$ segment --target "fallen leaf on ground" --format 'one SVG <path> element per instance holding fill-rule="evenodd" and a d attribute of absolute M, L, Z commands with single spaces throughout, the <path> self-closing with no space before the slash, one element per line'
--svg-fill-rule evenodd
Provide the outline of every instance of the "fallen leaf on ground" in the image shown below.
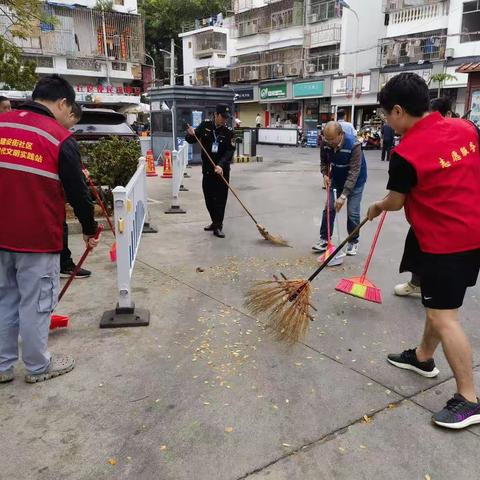
<path fill-rule="evenodd" d="M 369 415 L 364 415 L 363 418 L 362 423 L 368 423 L 372 422 L 372 417 L 367 416 Z"/>
<path fill-rule="evenodd" d="M 117 460 L 114 458 L 110 458 L 108 461 L 109 464 L 111 465 L 115 465 L 117 464 Z"/>
<path fill-rule="evenodd" d="M 233 432 L 233 427 L 226 427 L 225 430 L 226 433 L 230 433 Z"/>
<path fill-rule="evenodd" d="M 167 448 L 166 445 L 161 445 L 160 448 L 160 450 L 165 450 Z"/>

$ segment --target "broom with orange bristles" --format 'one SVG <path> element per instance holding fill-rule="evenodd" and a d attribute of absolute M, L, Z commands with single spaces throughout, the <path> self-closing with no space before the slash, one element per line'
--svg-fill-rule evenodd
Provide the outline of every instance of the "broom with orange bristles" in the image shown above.
<path fill-rule="evenodd" d="M 337 247 L 323 262 L 308 279 L 288 279 L 283 274 L 281 279 L 275 276 L 273 280 L 257 282 L 247 293 L 245 299 L 245 306 L 252 314 L 257 315 L 261 314 L 266 316 L 266 324 L 275 334 L 278 340 L 292 344 L 304 338 L 308 330 L 309 323 L 314 319 L 311 310 L 317 311 L 311 303 L 311 283 L 328 264 L 360 230 L 368 221 L 366 217 Z"/>
<path fill-rule="evenodd" d="M 253 215 L 245 205 L 240 198 L 236 191 L 222 175 L 220 175 L 222 180 L 238 201 L 245 211 L 255 224 L 259 232 L 264 239 L 276 245 L 289 247 L 289 242 L 279 236 L 272 235 L 266 228 L 259 224 Z M 208 152 L 203 145 L 194 131 L 193 135 L 199 145 L 214 168 L 216 165 Z"/>
<path fill-rule="evenodd" d="M 363 271 L 360 277 L 355 277 L 348 279 L 345 278 L 341 279 L 335 289 L 341 292 L 369 301 L 381 304 L 382 302 L 381 290 L 370 281 L 366 277 L 374 252 L 387 212 L 385 210 L 382 215 L 373 240 L 368 257 L 367 257 Z"/>

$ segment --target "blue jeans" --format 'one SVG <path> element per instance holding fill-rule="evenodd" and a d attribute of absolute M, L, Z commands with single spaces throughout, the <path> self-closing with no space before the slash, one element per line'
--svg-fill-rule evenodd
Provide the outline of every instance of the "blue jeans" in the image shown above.
<path fill-rule="evenodd" d="M 355 188 L 347 198 L 347 230 L 349 235 L 360 223 L 360 215 L 361 201 L 365 184 Z M 332 188 L 330 191 L 330 235 L 333 235 L 335 216 L 335 208 L 333 190 Z M 323 212 L 322 222 L 320 230 L 320 238 L 326 240 L 328 236 L 327 221 L 327 209 L 326 206 Z M 359 235 L 357 234 L 349 243 L 356 244 L 359 240 Z"/>

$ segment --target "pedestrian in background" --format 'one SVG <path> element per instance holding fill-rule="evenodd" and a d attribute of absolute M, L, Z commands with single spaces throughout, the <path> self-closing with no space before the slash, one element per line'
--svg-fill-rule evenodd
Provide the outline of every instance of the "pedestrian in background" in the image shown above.
<path fill-rule="evenodd" d="M 215 108 L 214 120 L 204 120 L 195 130 L 190 125 L 187 130 L 186 141 L 191 144 L 197 143 L 197 137 L 215 164 L 214 168 L 203 149 L 201 154 L 202 160 L 202 170 L 203 176 L 202 185 L 206 206 L 211 218 L 211 225 L 204 227 L 204 231 L 212 231 L 214 235 L 220 238 L 224 238 L 223 225 L 225 211 L 228 194 L 228 188 L 222 177 L 229 183 L 230 173 L 230 166 L 235 150 L 235 141 L 232 129 L 226 125 L 232 111 L 228 105 L 221 104 Z"/>
<path fill-rule="evenodd" d="M 389 80 L 379 95 L 379 103 L 386 113 L 387 121 L 402 138 L 391 157 L 387 188 L 389 192 L 386 197 L 370 206 L 367 217 L 371 220 L 385 211 L 396 211 L 404 208 L 406 217 L 411 226 L 404 253 L 420 275 L 422 302 L 427 313 L 423 336 L 419 346 L 387 357 L 388 361 L 396 367 L 409 370 L 428 378 L 436 377 L 439 373 L 433 357 L 440 343 L 455 377 L 456 392 L 443 409 L 432 416 L 433 423 L 446 428 L 461 429 L 480 422 L 480 402 L 476 395 L 473 374 L 471 345 L 459 321 L 459 309 L 462 305 L 467 288 L 476 284 L 480 268 L 480 132 L 472 123 L 465 120 L 443 118 L 439 112 L 429 113 L 429 89 L 425 81 L 418 75 L 411 73 L 402 73 Z"/>
<path fill-rule="evenodd" d="M 257 113 L 256 120 L 256 128 L 260 128 L 261 126 L 261 117 L 259 113 Z"/>
<path fill-rule="evenodd" d="M 0 384 L 14 380 L 14 367 L 18 357 L 19 335 L 22 339 L 22 357 L 27 373 L 24 379 L 30 383 L 40 382 L 70 372 L 76 364 L 70 355 L 51 355 L 47 348 L 51 315 L 57 303 L 59 283 L 59 255 L 63 248 L 62 227 L 65 217 L 65 194 L 82 226 L 85 243 L 93 248 L 99 243 L 94 238 L 97 228 L 94 218 L 93 206 L 82 171 L 79 148 L 71 133 L 61 125 L 69 121 L 76 92 L 67 81 L 57 75 L 42 77 L 32 93 L 32 100 L 17 110 L 3 114 L 0 129 L 0 355 Z"/>
<path fill-rule="evenodd" d="M 0 96 L 0 113 L 4 113 L 9 112 L 12 110 L 11 104 L 8 98 L 4 96 Z"/>
<path fill-rule="evenodd" d="M 381 128 L 381 135 L 382 147 L 381 160 L 383 161 L 387 160 L 388 162 L 390 159 L 391 151 L 394 145 L 395 133 L 393 129 L 386 123 L 384 123 Z"/>
<path fill-rule="evenodd" d="M 349 122 L 345 120 L 346 114 L 345 110 L 340 108 L 337 112 L 337 121 L 341 126 L 343 131 L 347 134 L 352 136 L 357 137 L 357 132 L 352 123 Z"/>
<path fill-rule="evenodd" d="M 336 213 L 340 211 L 347 202 L 347 229 L 349 234 L 357 227 L 360 222 L 361 201 L 365 184 L 367 179 L 367 167 L 364 155 L 357 137 L 346 133 L 338 122 L 328 122 L 324 130 L 323 142 L 320 150 L 321 168 L 325 184 L 329 186 L 330 204 L 330 232 L 333 232 Z M 327 206 L 324 208 L 320 232 L 320 240 L 311 248 L 317 252 L 325 252 L 328 246 Z M 357 254 L 358 250 L 359 235 L 358 234 L 349 241 L 346 254 L 352 256 Z M 333 191 L 334 189 L 340 194 L 335 203 Z"/>

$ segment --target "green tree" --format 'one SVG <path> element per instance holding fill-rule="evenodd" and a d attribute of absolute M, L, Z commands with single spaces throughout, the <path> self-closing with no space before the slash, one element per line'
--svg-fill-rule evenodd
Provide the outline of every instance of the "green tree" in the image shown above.
<path fill-rule="evenodd" d="M 437 83 L 438 85 L 438 90 L 437 94 L 439 98 L 441 94 L 441 89 L 443 85 L 446 81 L 457 80 L 456 76 L 446 73 L 438 73 L 431 76 L 428 83 L 429 85 L 433 82 Z"/>
<path fill-rule="evenodd" d="M 39 0 L 0 0 L 0 16 L 7 18 L 7 23 L 0 32 L 0 83 L 5 88 L 11 89 L 28 90 L 32 89 L 37 79 L 35 72 L 35 63 L 23 61 L 21 49 L 15 45 L 15 38 L 27 38 L 31 33 L 33 28 L 39 24 L 39 22 L 56 23 L 55 19 L 51 17 L 45 9 L 45 5 L 43 1 Z"/>
<path fill-rule="evenodd" d="M 21 56 L 21 50 L 13 44 L 0 37 L 0 84 L 3 84 L 3 89 L 28 90 L 32 90 L 37 80 L 37 76 L 35 72 L 36 66 L 35 62 L 25 62 Z"/>
<path fill-rule="evenodd" d="M 151 55 L 155 60 L 157 72 L 156 73 L 156 78 L 168 78 L 163 67 L 163 60 L 164 54 L 160 49 L 170 51 L 170 39 L 174 38 L 176 43 L 179 44 L 178 34 L 182 32 L 182 25 L 192 23 L 197 18 L 204 18 L 221 12 L 225 14 L 231 4 L 231 0 L 140 0 L 139 4 L 139 8 L 145 19 L 145 40 L 147 53 Z M 182 73 L 182 62 L 181 49 L 176 48 L 176 53 L 179 71 L 176 73 Z"/>

